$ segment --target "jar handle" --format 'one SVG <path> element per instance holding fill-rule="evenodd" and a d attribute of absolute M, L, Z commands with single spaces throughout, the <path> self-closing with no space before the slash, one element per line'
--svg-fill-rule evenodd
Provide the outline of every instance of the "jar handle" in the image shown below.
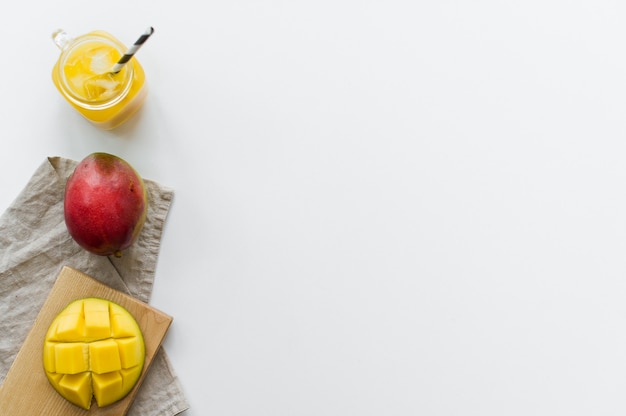
<path fill-rule="evenodd" d="M 59 29 L 52 33 L 52 38 L 57 47 L 61 50 L 64 50 L 68 44 L 69 44 L 72 39 L 64 30 L 60 29 Z"/>

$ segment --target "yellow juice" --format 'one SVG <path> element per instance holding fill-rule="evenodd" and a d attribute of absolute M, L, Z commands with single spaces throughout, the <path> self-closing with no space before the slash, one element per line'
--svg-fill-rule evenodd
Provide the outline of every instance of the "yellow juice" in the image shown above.
<path fill-rule="evenodd" d="M 128 119 L 141 107 L 147 93 L 144 70 L 134 56 L 117 74 L 110 71 L 127 49 L 123 44 L 105 31 L 95 31 L 73 39 L 55 39 L 62 52 L 52 71 L 52 76 L 54 84 L 67 101 L 81 114 L 96 126 L 103 129 L 113 129 Z"/>

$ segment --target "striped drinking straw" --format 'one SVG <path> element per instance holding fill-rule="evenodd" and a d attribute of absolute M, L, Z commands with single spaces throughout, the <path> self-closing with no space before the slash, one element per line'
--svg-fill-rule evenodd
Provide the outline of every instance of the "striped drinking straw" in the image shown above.
<path fill-rule="evenodd" d="M 128 50 L 120 59 L 111 70 L 112 73 L 118 73 L 123 67 L 134 55 L 139 49 L 154 32 L 154 28 L 150 27 L 135 41 L 135 42 Z"/>

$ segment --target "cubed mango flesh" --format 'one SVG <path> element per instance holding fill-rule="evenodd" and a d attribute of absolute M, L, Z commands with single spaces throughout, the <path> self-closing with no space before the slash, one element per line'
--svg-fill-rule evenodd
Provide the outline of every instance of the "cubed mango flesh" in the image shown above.
<path fill-rule="evenodd" d="M 43 346 L 43 366 L 49 381 L 54 389 L 71 403 L 88 410 L 94 397 L 99 408 L 123 399 L 135 386 L 142 372 L 145 359 L 145 345 L 141 330 L 135 319 L 125 308 L 111 301 L 95 298 L 85 298 L 74 301 L 58 314 L 49 327 Z"/>
<path fill-rule="evenodd" d="M 99 339 L 111 337 L 111 329 L 109 307 L 107 303 L 100 302 L 96 299 L 84 299 L 84 312 L 86 337 L 90 339 Z"/>
<path fill-rule="evenodd" d="M 89 409 L 91 403 L 92 391 L 91 374 L 87 372 L 76 374 L 67 374 L 60 378 L 58 382 L 58 387 L 59 391 L 66 399 L 75 404 L 86 409 Z"/>

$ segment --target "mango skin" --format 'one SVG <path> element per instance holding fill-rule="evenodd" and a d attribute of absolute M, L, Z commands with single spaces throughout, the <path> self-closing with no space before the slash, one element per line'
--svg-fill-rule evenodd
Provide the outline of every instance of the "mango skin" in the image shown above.
<path fill-rule="evenodd" d="M 67 180 L 64 198 L 64 218 L 69 233 L 78 244 L 89 252 L 103 256 L 113 255 L 120 257 L 123 250 L 135 243 L 141 232 L 147 216 L 148 206 L 148 196 L 144 181 L 131 165 L 121 158 L 107 153 L 97 152 L 89 155 L 80 162 Z"/>

